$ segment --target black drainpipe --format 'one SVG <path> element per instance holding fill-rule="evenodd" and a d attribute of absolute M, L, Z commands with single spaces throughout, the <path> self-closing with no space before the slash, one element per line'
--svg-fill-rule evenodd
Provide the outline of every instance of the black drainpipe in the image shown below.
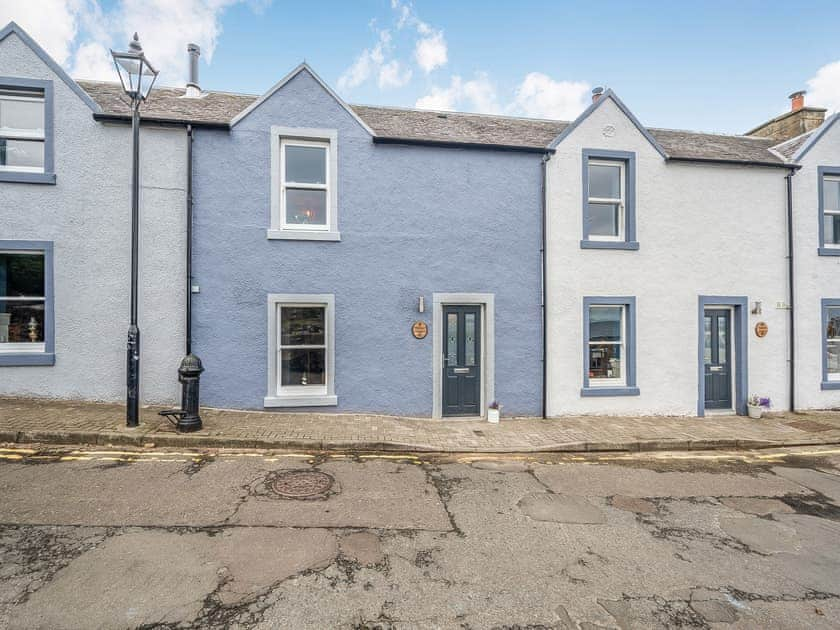
<path fill-rule="evenodd" d="M 542 325 L 542 417 L 546 419 L 547 407 L 547 326 L 548 322 L 546 293 L 547 277 L 547 187 L 546 183 L 547 163 L 550 158 L 550 154 L 546 153 L 541 160 L 541 213 L 542 217 L 541 236 L 541 303 Z"/>
<path fill-rule="evenodd" d="M 794 253 L 792 180 L 795 170 L 791 169 L 786 177 L 787 195 L 787 226 L 788 250 L 789 313 L 790 345 L 789 391 L 790 411 L 795 411 L 795 330 L 794 303 Z"/>
<path fill-rule="evenodd" d="M 192 239 L 193 205 L 192 181 L 193 177 L 193 130 L 192 125 L 187 125 L 187 151 L 186 214 L 186 326 L 185 352 L 187 356 L 191 354 L 192 321 Z"/>

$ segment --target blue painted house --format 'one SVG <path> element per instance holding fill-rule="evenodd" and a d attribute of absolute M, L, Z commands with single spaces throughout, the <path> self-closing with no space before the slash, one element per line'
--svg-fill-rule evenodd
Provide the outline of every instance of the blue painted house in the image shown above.
<path fill-rule="evenodd" d="M 226 128 L 197 127 L 194 137 L 194 284 L 194 348 L 205 364 L 203 404 L 231 408 L 294 408 L 426 416 L 482 416 L 490 402 L 498 399 L 508 415 L 541 415 L 542 394 L 541 225 L 541 162 L 545 145 L 523 146 L 516 119 L 506 120 L 517 146 L 500 145 L 499 138 L 470 137 L 470 127 L 485 127 L 482 116 L 348 106 L 303 64 L 235 116 Z M 389 126 L 414 125 L 413 134 L 388 135 Z"/>

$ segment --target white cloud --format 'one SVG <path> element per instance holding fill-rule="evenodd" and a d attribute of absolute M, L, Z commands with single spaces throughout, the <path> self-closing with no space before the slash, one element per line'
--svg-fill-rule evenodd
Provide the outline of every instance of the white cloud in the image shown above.
<path fill-rule="evenodd" d="M 827 64 L 819 68 L 815 76 L 807 81 L 809 91 L 807 99 L 809 105 L 828 108 L 831 113 L 840 111 L 840 60 L 837 61 Z"/>
<path fill-rule="evenodd" d="M 415 58 L 417 63 L 427 74 L 439 67 L 444 66 L 447 62 L 447 45 L 443 35 L 442 31 L 432 31 L 432 32 L 418 40 L 415 47 Z"/>
<path fill-rule="evenodd" d="M 486 73 L 478 73 L 474 79 L 465 82 L 459 75 L 452 76 L 448 87 L 433 86 L 428 94 L 418 99 L 415 104 L 416 108 L 449 111 L 460 110 L 484 113 L 498 113 L 502 110 L 498 103 L 496 89 Z"/>
<path fill-rule="evenodd" d="M 379 30 L 378 35 L 378 43 L 372 48 L 363 50 L 353 63 L 338 79 L 337 86 L 339 90 L 350 89 L 357 87 L 365 82 L 374 75 L 379 73 L 385 61 L 385 55 L 390 46 L 391 36 L 388 30 Z"/>
<path fill-rule="evenodd" d="M 577 117 L 587 106 L 590 89 L 589 83 L 574 81 L 557 81 L 546 75 L 538 72 L 533 72 L 528 74 L 517 88 L 515 98 L 510 108 L 512 112 L 531 117 L 571 120 Z"/>
<path fill-rule="evenodd" d="M 102 0 L 4 0 L 0 5 L 0 25 L 14 19 L 60 63 L 81 77 L 114 80 L 116 76 L 103 54 L 108 48 L 125 49 L 133 32 L 138 32 L 144 51 L 161 74 L 158 84 L 181 85 L 186 81 L 188 66 L 186 43 L 197 43 L 201 48 L 204 61 L 211 62 L 221 30 L 221 15 L 232 5 L 244 3 L 259 13 L 272 0 L 120 0 L 112 6 L 105 6 Z"/>
<path fill-rule="evenodd" d="M 409 83 L 413 74 L 411 69 L 405 67 L 402 63 L 397 60 L 393 60 L 383 65 L 382 65 L 379 71 L 378 84 L 380 88 L 387 88 L 392 87 L 396 88 L 401 87 Z"/>

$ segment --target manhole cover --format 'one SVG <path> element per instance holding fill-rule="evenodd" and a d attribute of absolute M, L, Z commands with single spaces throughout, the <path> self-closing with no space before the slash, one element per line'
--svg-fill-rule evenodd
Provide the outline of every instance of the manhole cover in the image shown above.
<path fill-rule="evenodd" d="M 332 488 L 335 480 L 329 474 L 318 471 L 304 470 L 280 472 L 271 483 L 271 489 L 277 494 L 282 497 L 296 499 L 302 499 L 322 496 Z"/>

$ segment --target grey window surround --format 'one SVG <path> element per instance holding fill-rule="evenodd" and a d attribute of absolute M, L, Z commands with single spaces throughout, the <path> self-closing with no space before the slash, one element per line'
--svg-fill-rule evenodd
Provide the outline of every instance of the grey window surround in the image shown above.
<path fill-rule="evenodd" d="M 44 255 L 44 276 L 45 301 L 44 324 L 44 352 L 27 352 L 23 353 L 5 352 L 0 352 L 0 367 L 15 366 L 50 366 L 55 364 L 55 331 L 54 308 L 54 278 L 53 241 L 0 240 L 0 250 L 9 251 L 42 251 Z"/>
<path fill-rule="evenodd" d="M 817 170 L 818 174 L 818 180 L 817 184 L 818 190 L 818 228 L 819 240 L 818 255 L 823 256 L 840 256 L 840 247 L 826 247 L 825 242 L 824 211 L 824 192 L 823 185 L 825 176 L 836 176 L 840 177 L 840 166 L 819 166 Z"/>
<path fill-rule="evenodd" d="M 636 238 L 636 152 L 619 151 L 602 149 L 582 149 L 582 239 L 580 243 L 581 249 L 603 249 L 626 250 L 634 251 L 639 249 L 639 244 Z M 599 160 L 623 162 L 625 167 L 624 241 L 612 241 L 590 240 L 588 231 L 589 165 L 589 160 Z"/>
<path fill-rule="evenodd" d="M 732 347 L 735 354 L 733 362 L 735 366 L 735 389 L 734 412 L 739 415 L 745 415 L 747 411 L 746 406 L 748 382 L 748 328 L 749 324 L 748 297 L 744 296 L 711 296 L 699 295 L 698 300 L 698 396 L 697 413 L 698 417 L 705 417 L 705 386 L 704 363 L 704 315 L 706 307 L 715 307 L 720 306 L 733 308 L 733 343 Z"/>
<path fill-rule="evenodd" d="M 583 302 L 583 386 L 580 393 L 581 397 L 601 397 L 640 396 L 640 391 L 637 386 L 636 373 L 636 298 L 632 296 L 584 296 Z M 589 374 L 589 341 L 590 307 L 594 305 L 624 306 L 625 312 L 625 352 L 626 372 L 625 385 L 617 387 L 599 387 L 590 385 Z"/>
<path fill-rule="evenodd" d="M 835 390 L 840 389 L 840 380 L 834 381 L 828 379 L 827 336 L 826 338 L 828 319 L 828 308 L 840 308 L 840 298 L 825 298 L 821 300 L 821 340 L 820 344 L 822 356 L 821 365 L 822 363 L 822 371 L 821 390 Z"/>
<path fill-rule="evenodd" d="M 34 79 L 0 76 L 0 89 L 14 90 L 19 89 L 37 90 L 43 92 L 44 98 L 44 173 L 5 171 L 0 172 L 0 182 L 15 183 L 44 184 L 54 185 L 56 181 L 54 162 L 54 99 L 53 82 L 49 80 Z"/>

